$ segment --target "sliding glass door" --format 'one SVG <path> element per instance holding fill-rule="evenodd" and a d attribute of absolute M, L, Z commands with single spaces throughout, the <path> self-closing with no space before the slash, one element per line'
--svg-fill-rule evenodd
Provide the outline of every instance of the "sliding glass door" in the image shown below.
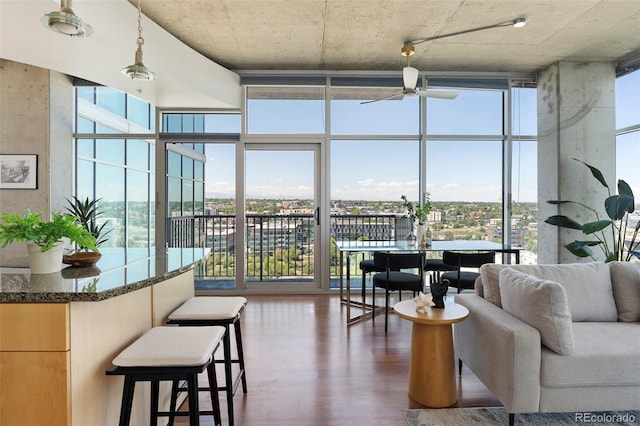
<path fill-rule="evenodd" d="M 289 288 L 298 290 L 319 288 L 319 260 L 321 256 L 319 246 L 320 225 L 319 180 L 319 160 L 320 144 L 308 143 L 257 143 L 245 145 L 245 188 L 244 192 L 245 214 L 245 281 L 247 288 L 272 290 Z"/>

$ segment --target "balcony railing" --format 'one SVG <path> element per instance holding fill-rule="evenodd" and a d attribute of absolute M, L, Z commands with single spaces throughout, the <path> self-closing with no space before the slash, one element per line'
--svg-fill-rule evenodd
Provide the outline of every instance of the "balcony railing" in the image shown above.
<path fill-rule="evenodd" d="M 289 215 L 246 215 L 246 236 L 244 242 L 246 279 L 250 281 L 270 281 L 290 278 L 303 279 L 312 277 L 314 272 L 314 219 L 312 215 L 293 214 Z M 170 217 L 167 222 L 168 243 L 170 247 L 205 247 L 211 249 L 211 254 L 203 263 L 196 273 L 198 280 L 212 280 L 231 281 L 235 280 L 236 266 L 236 227 L 234 215 L 198 215 L 192 216 Z M 394 240 L 405 237 L 409 230 L 409 223 L 406 218 L 395 215 L 330 215 L 330 236 L 335 240 Z M 335 245 L 331 244 L 331 277 L 338 276 L 338 255 Z"/>

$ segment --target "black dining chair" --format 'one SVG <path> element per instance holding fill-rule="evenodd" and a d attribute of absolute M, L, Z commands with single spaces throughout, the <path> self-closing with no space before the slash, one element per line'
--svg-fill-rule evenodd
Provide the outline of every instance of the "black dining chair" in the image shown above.
<path fill-rule="evenodd" d="M 430 258 L 425 260 L 424 269 L 429 275 L 429 283 L 440 282 L 440 276 L 443 272 L 454 271 L 458 270 L 456 266 L 450 265 L 445 264 L 442 258 Z"/>
<path fill-rule="evenodd" d="M 464 270 L 461 268 L 474 268 L 479 269 L 481 265 L 488 263 L 495 263 L 495 251 L 472 253 L 463 252 L 443 251 L 443 262 L 447 265 L 453 266 L 456 270 L 442 273 L 440 277 L 441 282 L 445 282 L 445 280 L 449 282 L 449 286 L 457 288 L 457 294 L 466 289 L 473 289 L 476 279 L 480 276 L 479 272 Z"/>
<path fill-rule="evenodd" d="M 377 267 L 383 268 L 384 272 L 376 273 L 373 277 L 373 308 L 375 313 L 375 287 L 385 288 L 385 332 L 387 332 L 388 326 L 389 294 L 393 291 L 398 291 L 400 301 L 402 296 L 402 291 L 412 291 L 415 298 L 416 293 L 424 290 L 423 264 L 424 266 L 424 253 L 419 252 L 415 253 L 374 252 L 374 262 Z M 416 269 L 417 273 L 403 271 L 403 270 Z"/>
<path fill-rule="evenodd" d="M 361 289 L 362 295 L 362 303 L 364 308 L 365 304 L 366 290 L 366 275 L 370 273 L 382 272 L 386 271 L 384 267 L 376 265 L 374 259 L 364 259 L 359 262 L 359 267 L 361 271 L 362 279 Z"/>

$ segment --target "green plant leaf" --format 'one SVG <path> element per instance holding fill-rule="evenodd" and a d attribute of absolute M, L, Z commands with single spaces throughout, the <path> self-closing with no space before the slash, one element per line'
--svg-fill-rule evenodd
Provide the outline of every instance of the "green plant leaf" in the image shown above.
<path fill-rule="evenodd" d="M 608 197 L 605 201 L 605 208 L 609 217 L 613 220 L 620 220 L 624 217 L 627 212 L 632 212 L 634 208 L 633 204 L 634 200 L 633 196 L 625 195 L 615 195 Z"/>
<path fill-rule="evenodd" d="M 634 195 L 632 190 L 631 188 L 626 181 L 625 181 L 621 179 L 619 180 L 618 181 L 618 192 L 621 196 L 622 195 L 631 197 L 630 205 L 628 210 L 626 210 L 630 213 L 634 212 L 635 204 Z"/>
<path fill-rule="evenodd" d="M 619 180 L 618 181 L 618 193 L 622 195 L 622 194 L 632 196 L 634 195 L 631 188 L 626 181 L 625 181 L 621 179 Z"/>
<path fill-rule="evenodd" d="M 561 215 L 554 215 L 549 217 L 544 221 L 547 223 L 556 226 L 566 228 L 579 230 L 583 231 L 583 226 L 572 219 L 568 218 L 567 216 Z"/>
<path fill-rule="evenodd" d="M 600 170 L 574 157 L 573 159 L 589 168 L 594 178 L 607 189 L 608 193 L 604 200 L 604 207 L 608 216 L 612 220 L 600 220 L 599 208 L 593 208 L 588 205 L 576 201 L 562 200 L 553 200 L 547 201 L 548 204 L 557 205 L 573 203 L 587 209 L 595 220 L 581 225 L 577 222 L 563 215 L 557 215 L 547 218 L 545 222 L 559 227 L 580 230 L 586 235 L 597 234 L 598 242 L 588 241 L 576 241 L 565 246 L 570 252 L 579 257 L 593 256 L 591 246 L 598 245 L 605 258 L 605 262 L 616 260 L 624 260 L 629 261 L 634 256 L 640 258 L 638 250 L 640 246 L 637 240 L 640 235 L 640 221 L 631 234 L 630 241 L 625 219 L 628 213 L 634 212 L 635 206 L 633 191 L 626 181 L 619 179 L 617 183 L 618 195 L 611 195 L 611 190 Z M 604 234 L 604 230 L 610 226 L 611 238 Z M 613 242 L 613 249 L 608 246 L 608 241 Z M 626 233 L 623 243 L 621 233 Z"/>
<path fill-rule="evenodd" d="M 584 234 L 592 234 L 596 232 L 598 232 L 606 228 L 612 224 L 613 222 L 610 220 L 600 220 L 600 221 L 585 223 L 582 228 Z"/>
<path fill-rule="evenodd" d="M 14 242 L 21 242 L 25 243 L 30 242 L 37 244 L 42 251 L 47 251 L 54 247 L 61 238 L 65 237 L 70 240 L 93 250 L 96 250 L 95 238 L 86 230 L 82 226 L 75 218 L 76 217 L 66 214 L 52 212 L 50 221 L 43 221 L 39 214 L 32 213 L 28 208 L 22 216 L 8 213 L 4 213 L 0 215 L 0 244 L 5 246 Z"/>
<path fill-rule="evenodd" d="M 592 174 L 604 187 L 609 188 L 609 187 L 603 175 L 600 170 L 582 161 L 575 158 L 573 158 L 574 160 L 579 162 L 583 164 L 589 168 Z"/>
<path fill-rule="evenodd" d="M 94 236 L 97 242 L 96 245 L 98 246 L 107 241 L 111 229 L 105 229 L 106 221 L 101 225 L 97 225 L 97 220 L 103 213 L 99 208 L 98 204 L 101 198 L 91 200 L 87 197 L 84 201 L 79 199 L 73 195 L 72 200 L 67 199 L 68 206 L 66 208 L 67 212 L 76 217 L 80 223 L 90 234 Z M 90 248 L 83 245 L 79 243 L 80 248 Z"/>
<path fill-rule="evenodd" d="M 610 254 L 606 257 L 605 262 L 606 263 L 619 260 L 617 257 L 617 253 L 613 252 L 615 253 L 608 253 Z"/>
<path fill-rule="evenodd" d="M 602 243 L 598 241 L 574 241 L 564 246 L 566 248 L 573 254 L 579 257 L 589 257 L 593 256 L 593 252 L 589 246 L 596 246 Z"/>

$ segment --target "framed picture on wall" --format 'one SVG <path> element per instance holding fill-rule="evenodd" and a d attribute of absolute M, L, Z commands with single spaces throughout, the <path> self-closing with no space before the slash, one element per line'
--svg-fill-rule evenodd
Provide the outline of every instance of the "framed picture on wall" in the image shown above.
<path fill-rule="evenodd" d="M 0 154 L 0 189 L 37 189 L 37 155 L 33 154 L 24 155 L 18 154 Z"/>

